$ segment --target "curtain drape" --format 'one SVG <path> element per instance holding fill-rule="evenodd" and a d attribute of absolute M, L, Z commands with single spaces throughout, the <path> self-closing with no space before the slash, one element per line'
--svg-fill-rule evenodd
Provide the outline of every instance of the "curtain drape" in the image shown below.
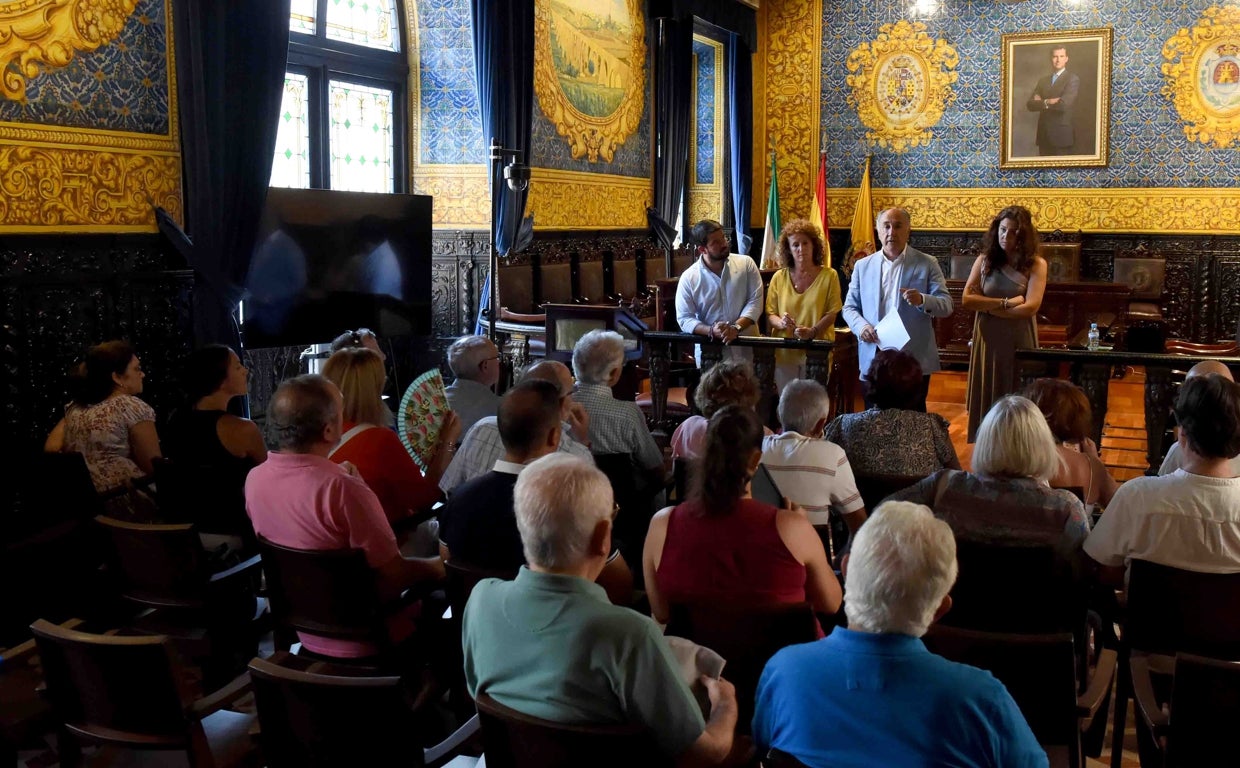
<path fill-rule="evenodd" d="M 752 138 L 753 112 L 752 53 L 741 36 L 733 32 L 729 33 L 727 57 L 727 98 L 731 108 L 729 112 L 729 128 L 732 205 L 736 230 L 736 247 L 739 253 L 748 254 L 752 243 L 749 229 L 752 194 Z"/>
<path fill-rule="evenodd" d="M 199 343 L 222 342 L 238 348 L 240 339 L 232 313 L 240 300 L 270 179 L 287 56 L 290 0 L 179 0 L 172 4 L 184 179 L 186 239 L 168 216 L 159 216 L 159 223 L 198 274 L 194 294 L 195 332 Z"/>
<path fill-rule="evenodd" d="M 693 25 L 692 18 L 683 19 L 661 18 L 656 20 L 654 56 L 655 109 L 654 113 L 656 150 L 654 170 L 654 212 L 664 223 L 675 226 L 683 199 L 689 160 L 690 136 L 692 129 Z M 654 235 L 660 235 L 657 227 Z"/>
<path fill-rule="evenodd" d="M 484 141 L 498 140 L 503 147 L 522 151 L 521 162 L 529 164 L 533 114 L 534 0 L 471 0 L 476 83 Z M 496 239 L 499 252 L 504 255 L 513 248 L 523 219 L 528 190 L 516 191 L 509 189 L 500 171 L 493 180 L 496 193 L 492 205 L 493 218 L 497 223 Z"/>

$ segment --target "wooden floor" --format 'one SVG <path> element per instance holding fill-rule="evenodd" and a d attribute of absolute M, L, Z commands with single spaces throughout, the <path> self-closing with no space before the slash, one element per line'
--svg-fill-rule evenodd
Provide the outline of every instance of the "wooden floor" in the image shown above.
<path fill-rule="evenodd" d="M 1146 468 L 1146 441 L 1144 427 L 1144 371 L 1138 368 L 1121 379 L 1111 379 L 1108 395 L 1108 407 L 1100 450 L 1102 458 L 1114 478 L 1119 482 L 1143 475 Z M 952 440 L 963 467 L 969 470 L 973 445 L 966 443 L 968 415 L 965 409 L 967 386 L 967 372 L 944 371 L 932 375 L 928 399 L 928 410 L 940 414 L 949 421 Z"/>

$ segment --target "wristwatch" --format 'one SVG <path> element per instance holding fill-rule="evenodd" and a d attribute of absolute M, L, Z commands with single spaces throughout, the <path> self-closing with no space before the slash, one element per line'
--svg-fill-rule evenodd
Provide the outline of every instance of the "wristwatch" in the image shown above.
<path fill-rule="evenodd" d="M 739 323 L 735 322 L 729 325 L 739 333 L 743 330 Z"/>

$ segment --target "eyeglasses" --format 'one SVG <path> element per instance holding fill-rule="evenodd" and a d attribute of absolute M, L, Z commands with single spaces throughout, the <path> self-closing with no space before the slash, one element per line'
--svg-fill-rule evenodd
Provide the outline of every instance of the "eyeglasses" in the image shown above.
<path fill-rule="evenodd" d="M 621 507 L 618 503 L 614 503 L 613 506 L 610 519 L 614 522 L 618 515 L 621 509 Z"/>
<path fill-rule="evenodd" d="M 479 369 L 480 368 L 487 363 L 491 361 L 497 360 L 501 359 L 499 355 L 494 356 L 486 358 L 478 362 Z"/>
<path fill-rule="evenodd" d="M 370 336 L 374 337 L 375 335 L 369 328 L 360 328 L 349 332 L 350 338 L 350 343 L 354 346 L 361 346 L 365 337 Z"/>

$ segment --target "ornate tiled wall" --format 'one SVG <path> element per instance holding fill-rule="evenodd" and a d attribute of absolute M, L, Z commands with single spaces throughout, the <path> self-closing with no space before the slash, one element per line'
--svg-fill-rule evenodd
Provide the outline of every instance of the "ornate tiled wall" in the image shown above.
<path fill-rule="evenodd" d="M 691 136 L 690 157 L 690 173 L 687 180 L 688 221 L 692 222 L 707 218 L 726 222 L 724 200 L 725 175 L 723 164 L 726 157 L 726 128 L 725 124 L 726 96 L 724 89 L 725 47 L 723 42 L 704 35 L 695 34 L 693 45 L 695 74 L 693 82 L 694 130 Z"/>
<path fill-rule="evenodd" d="M 0 203 L 0 232 L 125 232 L 154 230 L 153 204 L 181 217 L 181 169 L 175 93 L 175 67 L 170 29 L 171 0 L 138 0 L 128 3 L 78 0 L 59 3 L 6 3 L 0 11 L 0 58 L 6 74 L 0 89 L 0 173 L 6 181 Z M 90 25 L 76 23 L 79 18 L 91 19 Z"/>
<path fill-rule="evenodd" d="M 417 110 L 421 119 L 417 121 L 419 132 L 415 137 L 416 164 L 481 164 L 486 162 L 486 141 L 482 135 L 476 89 L 469 0 L 418 0 L 410 5 L 409 13 L 417 13 L 414 28 L 417 32 Z"/>
<path fill-rule="evenodd" d="M 716 46 L 704 39 L 695 39 L 693 45 L 696 71 L 694 101 L 696 129 L 692 161 L 695 173 L 694 181 L 699 184 L 712 184 L 715 180 L 715 145 L 717 134 L 715 128 L 716 106 L 716 77 L 721 73 L 716 60 Z"/>
<path fill-rule="evenodd" d="M 1102 231 L 1237 231 L 1234 197 L 1226 189 L 1240 186 L 1240 149 L 1213 149 L 1187 141 L 1173 106 L 1160 92 L 1165 83 L 1161 71 L 1163 43 L 1183 27 L 1192 27 L 1211 1 L 1186 0 L 1176 3 L 1151 3 L 1140 0 L 1103 0 L 1082 4 L 1051 0 L 1044 2 L 996 3 L 989 0 L 956 0 L 941 4 L 939 14 L 923 20 L 931 37 L 944 39 L 960 53 L 955 103 L 948 107 L 932 141 L 901 154 L 869 147 L 863 138 L 866 131 L 848 104 L 845 59 L 860 44 L 874 39 L 880 25 L 902 19 L 908 4 L 897 0 L 844 0 L 824 5 L 821 53 L 822 124 L 827 136 L 833 222 L 847 222 L 867 152 L 872 152 L 875 205 L 896 202 L 911 204 L 923 227 L 972 229 L 986 225 L 990 213 L 1010 201 L 1036 205 L 1040 226 Z M 1114 30 L 1109 167 L 999 170 L 1001 33 L 1113 26 Z"/>

